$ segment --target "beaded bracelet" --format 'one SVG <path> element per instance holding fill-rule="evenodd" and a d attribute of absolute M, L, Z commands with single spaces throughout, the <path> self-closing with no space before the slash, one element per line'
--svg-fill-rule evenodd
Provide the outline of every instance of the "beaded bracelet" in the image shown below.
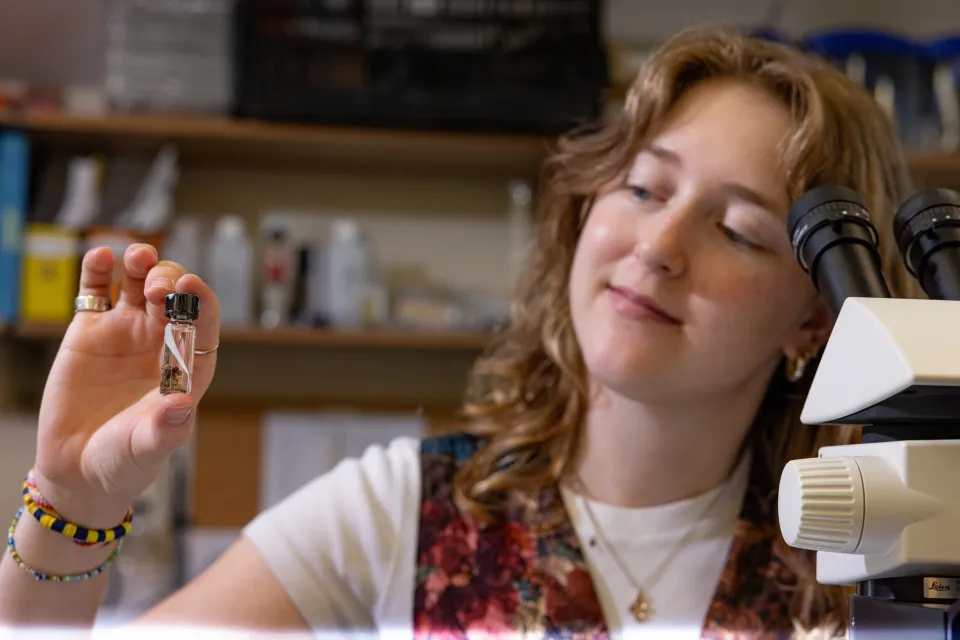
<path fill-rule="evenodd" d="M 65 520 L 41 497 L 39 501 L 35 499 L 35 495 L 39 497 L 33 478 L 33 469 L 24 481 L 22 490 L 24 507 L 42 526 L 70 538 L 76 543 L 82 546 L 95 546 L 121 539 L 130 531 L 133 517 L 133 510 L 129 510 L 120 525 L 106 530 L 89 529 Z"/>
<path fill-rule="evenodd" d="M 86 580 L 96 577 L 108 569 L 118 556 L 123 543 L 123 538 L 117 540 L 117 545 L 114 550 L 104 563 L 92 570 L 84 573 L 64 576 L 58 576 L 46 574 L 31 567 L 24 562 L 17 552 L 14 539 L 15 530 L 25 508 L 20 506 L 14 517 L 8 530 L 7 546 L 14 561 L 21 569 L 38 581 L 67 582 Z"/>

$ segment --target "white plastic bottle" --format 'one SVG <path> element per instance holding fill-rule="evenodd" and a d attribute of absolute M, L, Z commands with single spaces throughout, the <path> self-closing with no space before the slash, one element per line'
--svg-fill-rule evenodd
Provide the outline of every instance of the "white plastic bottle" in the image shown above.
<path fill-rule="evenodd" d="M 208 271 L 210 279 L 210 284 L 217 296 L 220 304 L 221 324 L 225 326 L 246 326 L 252 324 L 253 314 L 253 250 L 252 243 L 246 232 L 243 220 L 239 216 L 222 216 L 218 221 L 211 242 Z"/>
<path fill-rule="evenodd" d="M 369 283 L 372 259 L 370 251 L 357 221 L 350 219 L 342 219 L 334 222 L 327 250 L 326 289 L 326 299 L 330 323 L 334 327 L 355 328 L 363 324 L 365 300 L 370 287 Z"/>
<path fill-rule="evenodd" d="M 190 216 L 184 216 L 174 220 L 170 226 L 170 230 L 164 242 L 163 250 L 161 254 L 162 259 L 173 261 L 181 265 L 189 272 L 197 275 L 206 280 L 208 276 L 205 270 L 209 265 L 202 263 L 204 254 L 204 235 L 200 219 Z"/>
<path fill-rule="evenodd" d="M 508 211 L 509 245 L 509 284 L 511 290 L 515 287 L 527 259 L 531 242 L 535 233 L 532 206 L 532 188 L 528 182 L 521 180 L 510 181 L 508 186 L 510 207 Z"/>

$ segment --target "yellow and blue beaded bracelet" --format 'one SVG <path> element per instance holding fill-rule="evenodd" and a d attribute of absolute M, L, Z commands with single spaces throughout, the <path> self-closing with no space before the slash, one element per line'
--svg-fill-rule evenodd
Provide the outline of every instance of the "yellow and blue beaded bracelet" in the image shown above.
<path fill-rule="evenodd" d="M 118 556 L 123 543 L 123 538 L 117 539 L 117 546 L 105 562 L 98 567 L 85 573 L 62 576 L 50 575 L 35 569 L 26 564 L 17 553 L 14 538 L 16 528 L 25 508 L 20 506 L 9 527 L 7 545 L 12 558 L 19 567 L 38 581 L 65 582 L 71 582 L 91 579 L 101 574 L 111 566 Z"/>
<path fill-rule="evenodd" d="M 123 521 L 115 527 L 105 530 L 89 529 L 65 520 L 51 508 L 45 508 L 38 504 L 31 493 L 31 489 L 36 488 L 31 484 L 31 479 L 29 475 L 24 481 L 22 489 L 24 507 L 42 526 L 86 545 L 95 545 L 99 543 L 107 543 L 121 539 L 130 532 L 133 518 L 133 513 L 132 509 L 128 511 Z"/>

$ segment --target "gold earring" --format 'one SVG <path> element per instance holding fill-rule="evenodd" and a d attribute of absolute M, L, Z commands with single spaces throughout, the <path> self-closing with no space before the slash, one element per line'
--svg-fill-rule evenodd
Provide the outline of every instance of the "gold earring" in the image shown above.
<path fill-rule="evenodd" d="M 788 358 L 786 368 L 786 376 L 789 382 L 795 383 L 803 378 L 806 368 L 811 360 L 816 356 L 818 350 L 814 349 L 805 354 L 795 357 Z"/>

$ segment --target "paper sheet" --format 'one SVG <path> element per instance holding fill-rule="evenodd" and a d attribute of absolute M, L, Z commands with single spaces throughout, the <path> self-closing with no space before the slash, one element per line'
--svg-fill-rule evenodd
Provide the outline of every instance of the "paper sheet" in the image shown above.
<path fill-rule="evenodd" d="M 292 492 L 333 468 L 343 459 L 361 456 L 368 447 L 374 444 L 386 445 L 395 438 L 404 436 L 421 437 L 426 429 L 426 419 L 412 414 L 325 413 L 273 412 L 265 415 L 262 433 L 259 509 L 263 510 L 277 503 Z"/>

